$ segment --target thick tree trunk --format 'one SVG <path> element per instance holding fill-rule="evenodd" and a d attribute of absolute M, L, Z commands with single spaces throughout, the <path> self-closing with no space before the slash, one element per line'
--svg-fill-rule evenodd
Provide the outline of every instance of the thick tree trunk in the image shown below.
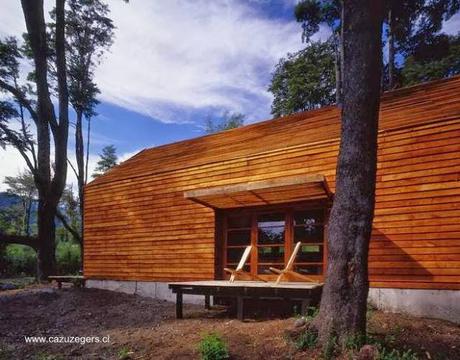
<path fill-rule="evenodd" d="M 59 102 L 59 122 L 57 119 L 51 99 L 48 83 L 48 49 L 43 4 L 43 0 L 21 0 L 22 6 L 35 67 L 35 81 L 37 89 L 37 115 L 34 119 L 37 129 L 37 168 L 34 172 L 34 180 L 39 193 L 38 226 L 38 270 L 40 280 L 46 280 L 47 277 L 55 272 L 55 225 L 54 221 L 57 207 L 66 182 L 67 164 L 68 114 L 68 95 L 66 73 L 65 46 L 64 0 L 56 0 L 56 65 L 58 82 Z M 51 179 L 50 132 L 50 128 L 53 134 L 54 144 L 54 175 Z"/>
<path fill-rule="evenodd" d="M 330 217 L 328 229 L 328 264 L 326 280 L 321 301 L 320 312 L 313 325 L 319 330 L 320 339 L 323 344 L 335 335 L 341 344 L 349 336 L 364 335 L 366 328 L 366 308 L 368 292 L 368 252 L 374 209 L 377 148 L 378 114 L 380 93 L 382 1 L 345 0 L 343 15 L 343 42 L 344 54 L 342 122 L 342 133 L 337 168 L 336 193 Z"/>
<path fill-rule="evenodd" d="M 85 172 L 85 158 L 84 147 L 83 132 L 82 127 L 83 115 L 81 111 L 77 111 L 76 128 L 75 140 L 76 144 L 76 151 L 77 173 L 78 188 L 79 204 L 80 216 L 81 220 L 80 233 L 80 239 L 81 261 L 83 267 L 83 248 L 84 244 L 83 239 L 83 230 L 84 224 L 83 222 L 84 198 Z"/>
<path fill-rule="evenodd" d="M 391 8 L 388 12 L 388 89 L 393 89 L 395 85 L 394 81 L 395 61 L 395 47 L 393 29 L 394 24 L 393 23 L 392 11 Z"/>
<path fill-rule="evenodd" d="M 37 273 L 39 281 L 46 281 L 50 275 L 54 275 L 56 267 L 55 254 L 55 206 L 48 204 L 46 200 L 39 200 L 38 211 L 38 235 L 37 258 Z"/>
<path fill-rule="evenodd" d="M 336 93 L 336 104 L 339 105 L 342 103 L 342 73 L 341 68 L 342 64 L 341 59 L 341 52 L 342 50 L 340 37 L 338 33 L 335 33 L 334 36 L 335 57 L 334 59 L 335 71 Z"/>

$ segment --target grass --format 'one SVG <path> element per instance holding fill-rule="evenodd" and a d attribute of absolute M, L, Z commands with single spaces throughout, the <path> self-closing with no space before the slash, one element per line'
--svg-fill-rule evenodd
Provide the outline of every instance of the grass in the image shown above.
<path fill-rule="evenodd" d="M 198 349 L 199 349 L 200 357 L 203 360 L 223 360 L 229 358 L 229 354 L 227 346 L 220 336 L 215 333 L 211 333 L 204 336 L 202 340 L 200 341 Z"/>

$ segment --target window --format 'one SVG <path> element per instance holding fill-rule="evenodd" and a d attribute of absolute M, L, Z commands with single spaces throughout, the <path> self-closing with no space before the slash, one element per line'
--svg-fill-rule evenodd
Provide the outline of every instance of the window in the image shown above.
<path fill-rule="evenodd" d="M 225 243 L 224 250 L 225 254 L 223 267 L 235 268 L 240 260 L 246 246 L 253 245 L 253 251 L 245 266 L 246 271 L 263 276 L 276 276 L 268 269 L 272 267 L 282 269 L 287 262 L 296 243 L 300 241 L 302 243 L 294 263 L 294 270 L 302 274 L 310 276 L 322 276 L 326 251 L 324 241 L 325 208 L 297 207 L 271 211 L 262 210 L 246 210 L 230 211 L 224 215 L 224 235 Z"/>

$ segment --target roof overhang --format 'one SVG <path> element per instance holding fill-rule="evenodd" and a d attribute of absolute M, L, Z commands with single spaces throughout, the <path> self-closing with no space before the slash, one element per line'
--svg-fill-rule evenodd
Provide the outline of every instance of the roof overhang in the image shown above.
<path fill-rule="evenodd" d="M 208 188 L 196 189 L 184 192 L 185 198 L 209 207 L 217 209 L 224 209 L 278 204 L 312 200 L 331 199 L 333 195 L 330 190 L 324 175 L 318 174 L 312 175 L 299 175 L 260 181 L 249 182 Z"/>

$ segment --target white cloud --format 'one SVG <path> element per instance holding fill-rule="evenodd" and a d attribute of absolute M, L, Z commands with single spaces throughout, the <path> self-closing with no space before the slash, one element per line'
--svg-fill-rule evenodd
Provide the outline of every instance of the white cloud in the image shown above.
<path fill-rule="evenodd" d="M 103 99 L 165 121 L 180 122 L 184 120 L 175 117 L 174 107 L 178 106 L 193 109 L 211 107 L 221 107 L 248 113 L 250 117 L 268 113 L 271 97 L 267 90 L 269 75 L 277 61 L 288 52 L 301 49 L 300 27 L 297 23 L 265 18 L 253 9 L 248 2 L 216 0 L 202 0 L 194 1 L 172 0 L 167 2 L 154 1 L 132 1 L 128 4 L 118 1 L 110 2 L 113 20 L 117 27 L 115 44 L 97 72 L 97 81 L 101 88 Z"/>

